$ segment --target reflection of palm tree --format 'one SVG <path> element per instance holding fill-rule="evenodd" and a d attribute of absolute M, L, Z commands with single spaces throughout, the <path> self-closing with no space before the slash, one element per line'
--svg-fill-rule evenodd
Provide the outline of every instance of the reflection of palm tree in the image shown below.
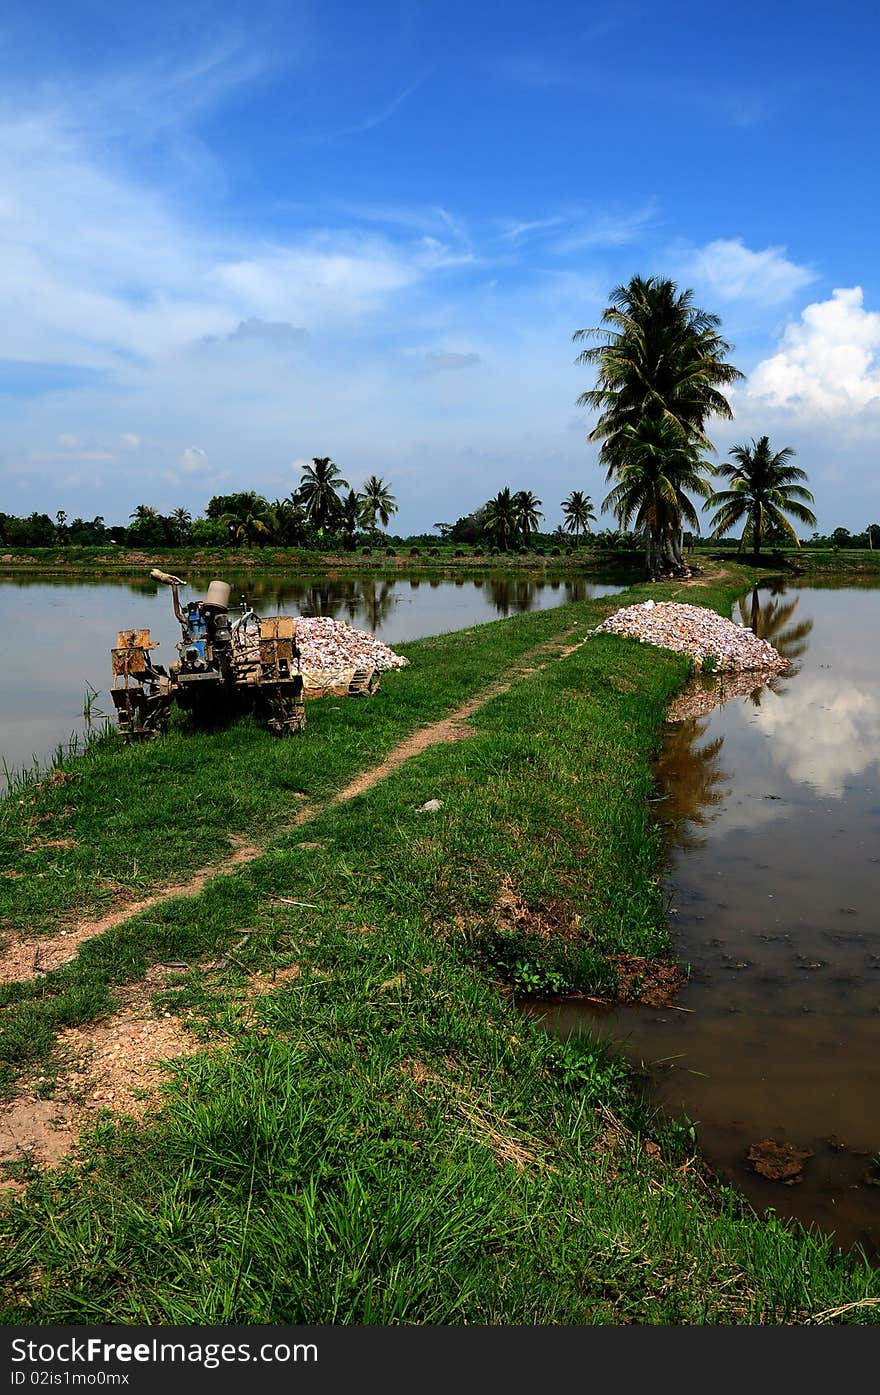
<path fill-rule="evenodd" d="M 324 616 L 335 618 L 342 605 L 342 599 L 339 593 L 340 588 L 337 582 L 320 581 L 310 583 L 305 587 L 301 603 L 302 614 L 315 617 Z"/>
<path fill-rule="evenodd" d="M 523 613 L 532 609 L 535 603 L 536 591 L 536 582 L 523 578 L 516 578 L 494 575 L 488 579 L 492 603 L 496 611 L 502 616 L 506 616 L 512 612 Z"/>
<path fill-rule="evenodd" d="M 361 601 L 369 623 L 368 627 L 372 633 L 376 634 L 381 626 L 388 618 L 396 604 L 395 582 L 386 580 L 361 581 Z"/>
<path fill-rule="evenodd" d="M 664 797 L 663 803 L 659 805 L 660 816 L 672 845 L 685 849 L 694 849 L 703 845 L 704 840 L 696 834 L 695 829 L 703 827 L 712 819 L 711 811 L 723 802 L 730 777 L 720 766 L 719 759 L 724 740 L 723 736 L 718 736 L 701 746 L 708 722 L 708 717 L 668 724 L 662 752 L 655 766 L 655 775 Z"/>
<path fill-rule="evenodd" d="M 763 587 L 766 597 L 762 603 L 759 587 L 755 586 L 752 592 L 738 602 L 741 619 L 756 636 L 769 642 L 782 656 L 790 661 L 790 667 L 782 674 L 776 675 L 762 688 L 756 688 L 749 697 L 754 706 L 760 706 L 762 694 L 767 687 L 777 695 L 784 690 L 784 681 L 799 673 L 799 666 L 793 662 L 807 651 L 808 639 L 813 627 L 813 620 L 808 617 L 793 625 L 789 623 L 799 603 L 799 596 L 778 600 L 774 597 L 783 594 L 784 581 L 780 580 Z"/>

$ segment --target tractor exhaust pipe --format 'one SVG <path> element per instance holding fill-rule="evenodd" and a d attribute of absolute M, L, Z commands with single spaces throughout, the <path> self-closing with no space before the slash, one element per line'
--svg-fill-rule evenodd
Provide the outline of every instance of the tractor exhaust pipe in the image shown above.
<path fill-rule="evenodd" d="M 178 577 L 164 572 L 157 568 L 153 568 L 150 573 L 151 577 L 162 584 L 169 585 L 172 589 L 173 610 L 176 618 L 181 625 L 185 625 L 185 618 L 180 607 L 178 595 L 178 588 L 185 586 L 186 582 Z"/>

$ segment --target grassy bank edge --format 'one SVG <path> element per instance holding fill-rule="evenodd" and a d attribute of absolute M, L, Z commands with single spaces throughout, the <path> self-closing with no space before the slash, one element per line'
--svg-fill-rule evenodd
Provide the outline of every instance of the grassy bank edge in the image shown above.
<path fill-rule="evenodd" d="M 588 576 L 639 576 L 644 562 L 642 550 L 591 547 L 585 542 L 578 546 L 554 546 L 537 551 L 503 553 L 487 548 L 439 543 L 436 547 L 382 544 L 348 553 L 268 546 L 261 548 L 215 548 L 139 549 L 94 547 L 12 548 L 0 551 L 0 580 L 16 581 L 70 578 L 144 577 L 153 566 L 179 573 L 293 572 L 307 578 L 330 575 L 425 574 L 502 571 L 539 576 L 546 572 Z M 698 566 L 743 566 L 764 577 L 779 573 L 809 577 L 824 574 L 843 578 L 880 577 L 880 549 L 847 549 L 779 548 L 764 554 L 759 561 L 737 555 L 734 549 L 701 544 L 688 553 L 686 560 Z"/>

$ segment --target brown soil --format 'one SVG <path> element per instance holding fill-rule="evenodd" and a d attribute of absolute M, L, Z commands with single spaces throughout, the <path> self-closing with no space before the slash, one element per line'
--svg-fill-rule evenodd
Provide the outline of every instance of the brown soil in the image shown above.
<path fill-rule="evenodd" d="M 81 1131 L 95 1123 L 101 1112 L 108 1109 L 140 1120 L 159 1094 L 166 1063 L 197 1051 L 201 1046 L 180 1018 L 155 1015 L 150 996 L 165 984 L 168 971 L 155 965 L 141 981 L 120 991 L 118 1009 L 107 1019 L 89 1026 L 68 1028 L 59 1034 L 55 1057 L 61 1066 L 52 1086 L 52 1098 L 38 1099 L 38 1091 L 48 1083 L 46 1075 L 33 1075 L 23 1083 L 19 1094 L 0 1110 L 0 1163 L 28 1162 L 46 1168 L 55 1167 L 76 1147 Z M 20 1184 L 8 1178 L 0 1184 L 6 1190 L 17 1190 Z"/>
<path fill-rule="evenodd" d="M 528 907 L 513 885 L 511 879 L 505 877 L 492 909 L 492 916 L 498 928 L 509 933 L 517 931 L 536 934 L 545 939 L 576 939 L 580 932 L 580 916 L 563 903 L 548 901 L 537 907 Z"/>
<path fill-rule="evenodd" d="M 687 977 L 679 965 L 622 953 L 608 956 L 617 969 L 618 978 L 616 996 L 616 1001 L 642 1004 L 654 1007 L 669 1006 Z"/>

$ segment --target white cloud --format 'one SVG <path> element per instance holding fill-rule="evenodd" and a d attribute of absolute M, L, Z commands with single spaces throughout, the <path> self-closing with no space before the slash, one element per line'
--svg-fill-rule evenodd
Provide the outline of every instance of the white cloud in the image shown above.
<path fill-rule="evenodd" d="M 81 443 L 78 437 L 69 433 L 60 433 L 57 438 L 59 446 L 66 450 L 75 450 L 79 448 Z"/>
<path fill-rule="evenodd" d="M 880 313 L 864 309 L 862 288 L 836 289 L 829 300 L 808 304 L 798 321 L 786 327 L 778 353 L 758 364 L 750 378 L 746 395 L 775 407 L 796 409 L 799 415 L 820 418 L 844 415 L 876 403 L 880 397 Z"/>
<path fill-rule="evenodd" d="M 715 240 L 685 257 L 685 271 L 687 275 L 706 285 L 716 297 L 727 301 L 754 300 L 766 304 L 775 304 L 787 300 L 797 291 L 815 279 L 812 271 L 789 260 L 783 247 L 772 247 L 759 251 L 751 251 L 740 238 Z"/>
<path fill-rule="evenodd" d="M 120 437 L 120 445 L 126 449 L 135 449 L 141 444 L 141 437 L 135 433 L 129 432 L 124 432 Z"/>
<path fill-rule="evenodd" d="M 194 446 L 188 446 L 178 458 L 178 463 L 183 471 L 188 474 L 193 474 L 201 472 L 209 468 L 207 452 L 202 448 Z"/>

